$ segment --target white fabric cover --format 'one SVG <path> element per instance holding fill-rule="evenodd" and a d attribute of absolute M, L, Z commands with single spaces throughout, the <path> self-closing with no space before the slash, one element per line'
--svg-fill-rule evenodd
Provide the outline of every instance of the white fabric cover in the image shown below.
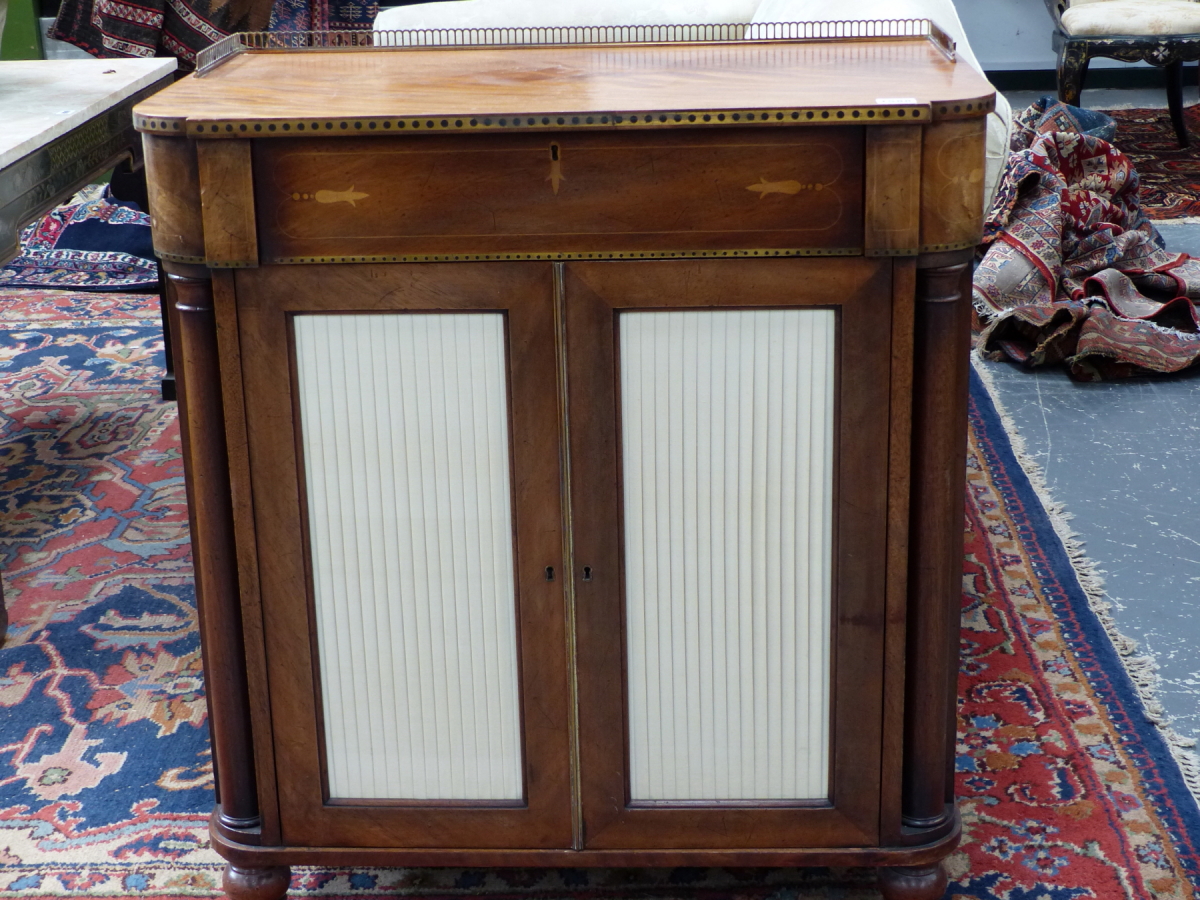
<path fill-rule="evenodd" d="M 754 13 L 759 0 L 604 0 L 600 2 L 562 2 L 548 3 L 543 0 L 445 0 L 381 10 L 375 21 L 375 30 L 442 28 L 530 27 L 539 26 L 591 26 L 657 24 L 705 24 L 747 22 Z"/>
<path fill-rule="evenodd" d="M 1076 0 L 1062 15 L 1063 30 L 1072 35 L 1175 35 L 1200 33 L 1200 4 L 1191 0 L 1089 0 Z"/>
<path fill-rule="evenodd" d="M 957 43 L 957 59 L 982 73 L 982 69 L 968 42 L 953 0 L 845 0 L 835 6 L 827 0 L 761 0 L 752 22 L 777 22 L 831 19 L 892 19 L 927 18 L 934 22 Z M 995 112 L 988 116 L 984 186 L 985 209 L 989 206 L 1007 159 L 1012 113 L 1011 107 L 1003 95 L 997 92 Z"/>
<path fill-rule="evenodd" d="M 601 3 L 570 0 L 548 3 L 543 0 L 446 0 L 382 10 L 375 20 L 375 30 L 395 29 L 653 24 L 820 21 L 825 20 L 927 18 L 938 24 L 957 44 L 958 59 L 979 71 L 983 71 L 967 40 L 953 0 L 713 0 L 605 0 Z M 988 208 L 1007 158 L 1012 111 L 1006 99 L 997 91 L 995 112 L 988 117 L 984 186 L 984 208 Z M 1184 0 L 1106 0 L 1102 5 L 1133 3 L 1192 6 L 1200 13 L 1200 4 Z"/>

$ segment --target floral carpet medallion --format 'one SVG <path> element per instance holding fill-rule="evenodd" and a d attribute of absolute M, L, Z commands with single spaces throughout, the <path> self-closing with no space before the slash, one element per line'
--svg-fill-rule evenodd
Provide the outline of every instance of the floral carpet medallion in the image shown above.
<path fill-rule="evenodd" d="M 213 799 L 176 408 L 157 399 L 161 342 L 154 297 L 29 292 L 0 296 L 0 561 L 12 621 L 0 668 L 0 897 L 216 897 L 222 863 L 207 845 L 206 821 Z M 964 843 L 951 855 L 948 897 L 1011 900 L 1193 898 L 1200 878 L 1200 814 L 1165 746 L 1145 717 L 1010 449 L 989 400 L 977 384 L 973 394 L 966 530 L 958 788 L 964 820 Z M 295 869 L 291 895 L 331 897 L 653 898 L 809 900 L 877 898 L 870 871 L 689 869 L 658 870 Z"/>

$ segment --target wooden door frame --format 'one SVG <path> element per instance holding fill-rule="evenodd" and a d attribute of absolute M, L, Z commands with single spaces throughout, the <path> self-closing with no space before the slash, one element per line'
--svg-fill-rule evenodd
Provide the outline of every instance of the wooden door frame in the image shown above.
<path fill-rule="evenodd" d="M 544 263 L 515 263 L 265 267 L 236 273 L 251 471 L 254 482 L 273 486 L 253 495 L 282 837 L 293 846 L 439 848 L 568 848 L 572 841 L 566 624 L 561 579 L 547 581 L 546 566 L 562 571 L 559 408 L 554 385 L 557 371 L 551 267 Z M 323 734 L 305 503 L 291 320 L 295 314 L 496 311 L 505 313 L 513 509 L 524 803 L 498 805 L 492 801 L 329 801 L 324 788 Z"/>
<path fill-rule="evenodd" d="M 883 711 L 892 278 L 890 259 L 734 259 L 691 261 L 584 262 L 565 264 L 561 302 L 565 305 L 574 547 L 583 841 L 587 850 L 869 846 L 878 841 Z M 619 457 L 617 315 L 620 310 L 742 308 L 823 307 L 837 310 L 834 591 L 830 798 L 829 802 L 697 801 L 631 805 L 629 798 Z M 582 581 L 582 566 L 593 569 L 590 580 Z"/>

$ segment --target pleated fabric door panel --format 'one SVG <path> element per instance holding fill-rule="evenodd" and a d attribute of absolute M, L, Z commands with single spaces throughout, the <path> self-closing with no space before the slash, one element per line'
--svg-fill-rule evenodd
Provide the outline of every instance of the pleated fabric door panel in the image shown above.
<path fill-rule="evenodd" d="M 332 846 L 570 847 L 571 835 L 566 634 L 561 584 L 562 556 L 558 405 L 554 390 L 556 366 L 552 281 L 548 265 L 520 264 L 267 268 L 238 273 L 239 294 L 255 298 L 238 309 L 244 360 L 253 478 L 286 488 L 254 499 L 284 839 L 290 843 Z"/>
<path fill-rule="evenodd" d="M 832 309 L 714 310 L 626 311 L 618 315 L 619 386 L 630 800 L 823 800 L 828 799 L 834 346 L 836 315 Z"/>
<path fill-rule="evenodd" d="M 504 328 L 500 312 L 301 315 L 293 317 L 297 402 L 300 414 L 329 798 L 523 801 L 518 704 L 516 621 Z M 395 377 L 376 378 L 380 370 L 390 370 Z"/>
<path fill-rule="evenodd" d="M 882 703 L 891 266 L 886 260 L 769 260 L 567 263 L 563 281 L 567 342 L 584 829 L 587 848 L 661 847 L 850 846 L 871 843 L 877 834 Z"/>

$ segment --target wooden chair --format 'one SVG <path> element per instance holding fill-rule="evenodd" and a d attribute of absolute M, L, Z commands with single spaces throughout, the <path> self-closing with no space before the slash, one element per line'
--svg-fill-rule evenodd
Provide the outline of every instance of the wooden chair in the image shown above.
<path fill-rule="evenodd" d="M 1057 88 L 1059 101 L 1078 106 L 1083 81 L 1090 61 L 1095 56 L 1130 62 L 1145 61 L 1166 69 L 1169 112 L 1180 146 L 1187 147 L 1189 142 L 1182 110 L 1183 62 L 1200 60 L 1200 3 L 1189 0 L 1044 0 L 1056 26 L 1053 42 L 1057 55 Z"/>

